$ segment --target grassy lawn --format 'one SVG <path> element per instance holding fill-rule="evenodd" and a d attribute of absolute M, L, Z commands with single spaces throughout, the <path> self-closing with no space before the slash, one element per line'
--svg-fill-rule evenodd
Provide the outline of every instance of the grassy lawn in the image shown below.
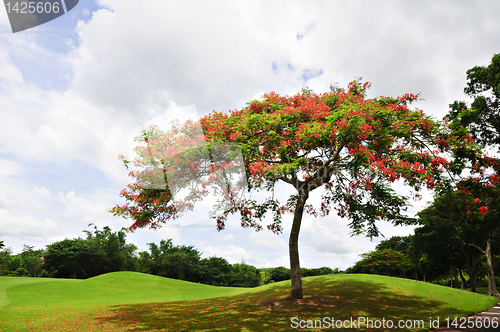
<path fill-rule="evenodd" d="M 302 325 L 306 326 L 309 320 L 322 320 L 328 316 L 327 322 L 363 317 L 373 320 L 390 320 L 396 325 L 399 320 L 423 320 L 427 326 L 419 329 L 398 329 L 402 331 L 428 331 L 430 318 L 439 319 L 442 324 L 446 318 L 466 315 L 486 309 L 499 302 L 497 298 L 410 280 L 372 275 L 334 275 L 304 278 L 304 300 L 288 300 L 290 282 L 282 282 L 251 289 L 216 287 L 191 283 L 130 272 L 118 272 L 83 280 L 0 277 L 0 325 L 0 331 L 286 331 L 295 330 L 320 331 L 320 328 L 292 329 L 290 325 L 297 326 L 303 320 Z M 368 329 L 358 326 L 355 330 L 372 330 L 383 331 L 388 329 Z"/>
<path fill-rule="evenodd" d="M 140 303 L 156 301 L 175 301 L 211 298 L 239 294 L 249 290 L 240 288 L 218 287 L 192 283 L 132 272 L 115 272 L 84 280 L 62 279 L 0 277 L 0 301 L 4 302 L 0 309 L 0 331 L 101 331 L 104 326 L 95 326 L 91 316 L 106 310 L 109 306 L 128 303 Z M 110 331 L 121 330 L 111 327 Z"/>

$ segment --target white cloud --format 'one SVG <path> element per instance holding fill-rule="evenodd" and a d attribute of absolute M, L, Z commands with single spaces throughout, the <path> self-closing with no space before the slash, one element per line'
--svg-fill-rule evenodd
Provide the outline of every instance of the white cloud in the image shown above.
<path fill-rule="evenodd" d="M 290 59 L 290 45 L 294 43 L 298 31 L 303 31 L 311 24 L 313 13 L 304 12 L 293 20 L 279 20 L 300 11 L 300 5 L 283 6 L 277 3 L 220 3 L 225 11 L 213 10 L 218 3 L 197 2 L 192 4 L 180 3 L 151 2 L 146 7 L 133 1 L 105 2 L 114 11 L 102 10 L 95 12 L 91 21 L 79 24 L 80 46 L 71 57 L 74 68 L 74 89 L 87 98 L 98 104 L 136 111 L 143 105 L 165 105 L 170 98 L 180 105 L 195 103 L 202 112 L 238 104 L 257 92 L 261 93 L 285 82 L 292 82 L 301 76 L 300 68 L 281 77 L 271 74 L 273 61 Z"/>
<path fill-rule="evenodd" d="M 2 237 L 9 238 L 13 237 L 17 238 L 21 238 L 26 241 L 32 240 L 36 241 L 40 241 L 44 239 L 48 236 L 55 233 L 57 230 L 57 224 L 53 220 L 47 219 L 40 220 L 29 216 L 17 216 L 10 214 L 10 212 L 4 209 L 0 209 L 0 229 L 2 229 Z"/>
<path fill-rule="evenodd" d="M 233 239 L 235 238 L 233 234 L 229 233 L 227 235 L 220 237 L 224 240 L 229 241 L 235 240 Z"/>
<path fill-rule="evenodd" d="M 283 249 L 287 248 L 287 245 L 283 239 L 279 236 L 267 230 L 262 230 L 264 231 L 254 232 L 250 233 L 248 237 L 249 238 L 249 242 L 252 246 L 260 248 Z"/>
<path fill-rule="evenodd" d="M 0 72 L 0 84 L 19 84 L 23 83 L 23 77 L 19 69 L 13 64 L 12 60 L 7 52 L 1 49 L 0 50 L 0 68 L 3 68 Z"/>
<path fill-rule="evenodd" d="M 83 222 L 86 224 L 93 223 L 99 226 L 103 226 L 116 223 L 120 219 L 113 217 L 110 213 L 106 212 L 114 205 L 111 202 L 96 198 L 87 198 L 77 195 L 73 190 L 65 194 L 61 192 L 58 194 L 59 198 L 65 206 L 66 210 L 62 215 L 66 219 L 76 222 Z"/>
<path fill-rule="evenodd" d="M 8 160 L 0 159 L 0 176 L 6 176 L 19 175 L 24 173 L 24 169 L 19 163 L 12 161 Z"/>
<path fill-rule="evenodd" d="M 177 226 L 167 224 L 160 228 L 156 230 L 146 229 L 139 229 L 127 237 L 136 239 L 136 241 L 145 244 L 149 242 L 153 242 L 158 243 L 162 240 L 172 239 L 174 245 L 178 245 L 182 239 L 182 229 Z M 190 243 L 186 243 L 186 245 L 191 245 Z M 146 249 L 145 245 L 143 249 Z M 130 221 L 126 221 L 130 223 Z"/>
<path fill-rule="evenodd" d="M 301 234 L 302 238 L 306 236 L 311 240 L 307 242 L 307 245 L 312 247 L 318 252 L 334 253 L 341 254 L 356 252 L 363 248 L 364 244 L 359 239 L 359 237 L 349 237 L 350 230 L 347 225 L 348 221 L 333 217 L 323 218 L 312 218 L 307 216 L 303 222 L 301 230 Z"/>
<path fill-rule="evenodd" d="M 41 198 L 48 199 L 52 198 L 52 196 L 49 190 L 42 186 L 43 187 L 39 187 L 37 186 L 31 190 L 36 195 L 40 196 Z"/>
<path fill-rule="evenodd" d="M 369 96 L 422 92 L 423 101 L 415 105 L 439 118 L 447 111 L 449 102 L 464 99 L 465 71 L 473 66 L 488 64 L 493 54 L 498 52 L 500 3 L 490 2 L 423 1 L 415 4 L 392 1 L 369 3 L 353 1 L 303 2 L 298 1 L 276 2 L 241 1 L 237 2 L 189 2 L 117 0 L 99 0 L 100 9 L 87 16 L 83 1 L 78 5 L 83 15 L 75 31 L 79 36 L 66 42 L 73 47 L 69 53 L 61 54 L 55 39 L 38 37 L 34 34 L 0 34 L 0 113 L 0 152 L 15 156 L 9 160 L 0 159 L 0 205 L 10 220 L 27 225 L 26 232 L 38 238 L 38 227 L 52 227 L 51 222 L 57 222 L 56 236 L 79 236 L 89 222 L 118 229 L 131 222 L 110 215 L 106 210 L 120 200 L 117 193 L 132 180 L 116 155 L 128 153 L 127 137 L 133 128 L 158 115 L 178 117 L 178 106 L 195 105 L 201 115 L 213 110 L 224 111 L 242 106 L 266 92 L 295 93 L 306 85 L 318 92 L 326 91 L 331 83 L 338 82 L 342 86 L 360 75 L 374 84 Z M 204 251 L 231 259 L 235 263 L 244 260 L 261 266 L 288 265 L 286 242 L 279 237 L 264 232 L 248 234 L 238 230 L 239 222 L 233 219 L 227 223 L 232 232 L 221 239 L 227 242 L 248 237 L 248 242 L 233 246 L 221 246 L 219 237 L 210 232 L 189 231 L 171 223 L 158 231 L 141 230 L 128 237 L 141 244 L 168 238 L 187 244 L 202 240 Z M 304 218 L 300 242 L 301 258 L 307 267 L 320 266 L 342 267 L 357 259 L 359 253 L 374 247 L 379 238 L 372 242 L 362 237 L 349 238 L 347 222 L 332 216 L 324 219 Z M 112 180 L 114 184 L 99 184 L 92 190 L 87 189 L 89 178 L 76 176 L 72 189 L 63 189 L 60 195 L 52 185 L 57 178 L 43 176 L 54 163 L 62 165 L 75 159 L 101 171 L 98 175 Z M 205 202 L 182 223 L 186 226 L 204 216 L 212 206 Z M 380 229 L 387 236 L 408 232 L 409 228 L 394 228 L 391 224 L 380 223 Z M 8 30 L 6 13 L 0 10 L 0 25 Z M 291 219 L 289 214 L 283 221 L 286 236 L 290 228 Z M 27 170 L 33 163 L 40 169 L 36 174 Z M 416 204 L 408 213 L 414 214 L 420 207 Z M 291 191 L 287 189 L 280 193 L 287 198 Z M 25 242 L 27 233 L 16 240 Z"/>
<path fill-rule="evenodd" d="M 207 245 L 202 248 L 206 256 L 215 256 L 224 257 L 230 264 L 239 263 L 243 260 L 248 261 L 253 260 L 253 256 L 249 253 L 242 247 L 237 247 L 233 245 L 226 246 L 220 245 L 215 246 Z"/>
<path fill-rule="evenodd" d="M 12 184 L 13 181 L 10 178 L 8 182 L 0 181 L 0 208 L 7 209 L 10 211 L 15 210 L 34 211 L 42 209 L 42 204 L 38 202 L 32 193 L 26 192 L 24 188 Z"/>

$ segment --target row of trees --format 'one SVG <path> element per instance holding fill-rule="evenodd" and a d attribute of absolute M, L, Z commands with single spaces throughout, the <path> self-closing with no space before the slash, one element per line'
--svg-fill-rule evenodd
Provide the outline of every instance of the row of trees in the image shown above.
<path fill-rule="evenodd" d="M 42 266 L 42 250 L 34 250 L 33 246 L 24 245 L 22 253 L 18 255 L 12 256 L 12 250 L 5 247 L 4 241 L 0 241 L 0 275 L 29 276 L 41 276 L 43 271 Z"/>
<path fill-rule="evenodd" d="M 107 226 L 100 230 L 95 227 L 93 232 L 85 230 L 86 238 L 65 239 L 48 245 L 45 250 L 35 250 L 33 246 L 24 245 L 22 252 L 16 255 L 12 255 L 12 249 L 3 247 L 0 253 L 0 275 L 23 276 L 37 277 L 44 276 L 67 278 L 86 278 L 109 272 L 135 269 L 136 261 L 135 253 L 137 249 L 136 245 L 126 243 L 126 236 L 124 231 L 113 232 Z"/>
<path fill-rule="evenodd" d="M 120 271 L 134 271 L 166 277 L 217 286 L 252 287 L 290 279 L 290 270 L 284 267 L 258 269 L 243 262 L 231 265 L 226 259 L 219 257 L 202 258 L 202 253 L 192 246 L 174 246 L 172 240 L 161 240 L 159 244 L 149 243 L 149 251 L 138 251 L 136 246 L 126 242 L 126 233 L 122 231 L 114 232 L 107 226 L 100 230 L 94 226 L 94 231 L 85 231 L 86 238 L 67 239 L 48 245 L 46 250 L 36 250 L 32 247 L 25 245 L 21 254 L 15 255 L 0 241 L 0 275 L 41 277 L 78 278 L 86 278 L 109 272 Z M 341 272 L 327 267 L 316 269 L 304 269 L 307 275 L 321 275 Z"/>
<path fill-rule="evenodd" d="M 362 254 L 362 258 L 353 266 L 347 269 L 345 273 L 360 273 L 375 274 L 407 278 L 437 283 L 454 287 L 469 288 L 474 292 L 479 285 L 490 285 L 490 278 L 488 271 L 488 261 L 481 251 L 470 246 L 465 246 L 459 241 L 455 241 L 451 238 L 443 238 L 442 234 L 425 227 L 416 228 L 414 234 L 404 237 L 396 236 L 381 242 L 374 251 Z M 495 275 L 500 275 L 500 238 L 500 234 L 496 233 L 493 238 L 492 245 L 492 251 L 498 253 L 492 256 L 491 265 Z M 500 280 L 496 276 L 496 281 Z"/>

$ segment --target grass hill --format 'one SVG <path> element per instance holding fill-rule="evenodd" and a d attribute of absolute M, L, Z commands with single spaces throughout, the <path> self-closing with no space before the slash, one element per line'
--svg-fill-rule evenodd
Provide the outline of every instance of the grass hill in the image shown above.
<path fill-rule="evenodd" d="M 34 305 L 41 303 L 48 305 L 65 305 L 69 303 L 79 306 L 85 306 L 97 303 L 109 305 L 113 304 L 164 301 L 174 301 L 209 298 L 213 297 L 238 294 L 243 292 L 247 289 L 223 287 L 216 287 L 134 272 L 113 272 L 84 280 L 66 279 L 1 277 L 0 282 L 0 288 L 7 279 L 8 290 L 7 288 L 8 300 L 12 306 Z"/>
<path fill-rule="evenodd" d="M 497 298 L 411 280 L 372 275 L 332 275 L 304 278 L 304 300 L 291 300 L 287 298 L 290 287 L 290 280 L 251 289 L 209 286 L 133 272 L 115 272 L 84 280 L 0 277 L 0 331 L 258 331 L 290 331 L 293 325 L 322 324 L 362 317 L 378 320 L 391 320 L 396 325 L 399 320 L 410 321 L 422 321 L 427 325 L 423 328 L 409 329 L 405 328 L 400 330 L 428 331 L 430 318 L 434 321 L 439 318 L 441 324 L 449 317 L 463 316 L 486 309 L 499 302 Z"/>

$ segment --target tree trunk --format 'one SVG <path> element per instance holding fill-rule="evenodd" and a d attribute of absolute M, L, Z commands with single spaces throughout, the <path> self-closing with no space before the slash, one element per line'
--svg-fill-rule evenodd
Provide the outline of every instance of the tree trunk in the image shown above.
<path fill-rule="evenodd" d="M 466 286 L 466 281 L 463 275 L 463 273 L 461 269 L 459 269 L 459 274 L 461 281 L 461 290 L 464 290 Z"/>
<path fill-rule="evenodd" d="M 500 297 L 500 295 L 497 290 L 495 278 L 492 264 L 491 245 L 491 236 L 487 239 L 487 244 L 485 253 L 487 261 L 487 269 L 488 283 L 488 287 L 489 287 L 487 295 L 496 296 L 496 297 Z"/>
<path fill-rule="evenodd" d="M 480 254 L 475 255 L 475 257 L 472 253 L 468 258 L 468 264 L 467 264 L 470 283 L 470 286 L 471 292 L 476 292 L 477 282 L 477 266 L 480 256 Z"/>
<path fill-rule="evenodd" d="M 302 299 L 303 297 L 301 274 L 300 267 L 298 245 L 298 240 L 302 218 L 305 204 L 309 194 L 303 192 L 299 192 L 299 196 L 294 214 L 293 222 L 289 240 L 290 271 L 291 275 L 291 282 L 292 288 L 290 298 L 297 299 Z"/>

